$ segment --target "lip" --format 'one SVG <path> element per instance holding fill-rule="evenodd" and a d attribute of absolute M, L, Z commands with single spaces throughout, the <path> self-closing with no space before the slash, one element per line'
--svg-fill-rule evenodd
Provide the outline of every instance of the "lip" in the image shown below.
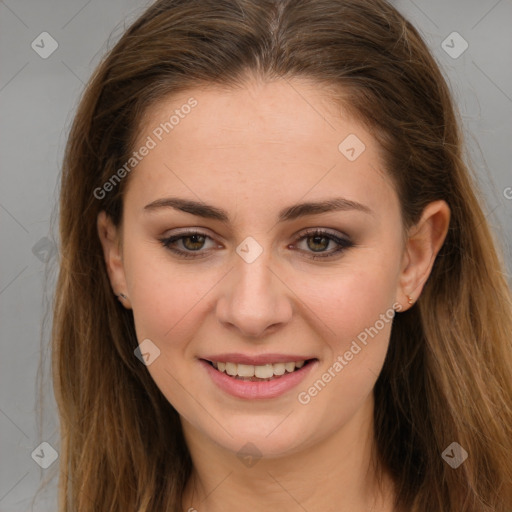
<path fill-rule="evenodd" d="M 232 396 L 248 400 L 259 400 L 276 398 L 283 395 L 298 385 L 316 368 L 319 363 L 318 359 L 311 360 L 301 368 L 269 381 L 256 382 L 239 380 L 229 376 L 225 373 L 219 371 L 204 359 L 200 359 L 199 361 L 214 383 L 224 392 Z M 242 361 L 252 361 L 256 360 L 261 361 L 259 358 L 241 357 L 240 364 L 255 364 L 253 363 L 245 363 Z M 292 361 L 289 359 L 278 361 L 275 358 L 270 361 L 277 362 L 287 362 Z M 230 354 L 227 361 L 234 362 L 238 362 L 230 358 L 234 355 Z M 302 356 L 294 360 L 297 361 L 303 360 Z M 223 358 L 217 360 L 224 363 Z M 260 362 L 259 364 L 269 364 Z"/>
<path fill-rule="evenodd" d="M 213 362 L 230 362 L 238 364 L 254 365 L 255 366 L 276 363 L 281 363 L 303 361 L 316 358 L 312 355 L 306 356 L 293 354 L 289 355 L 283 354 L 262 354 L 253 356 L 249 356 L 245 354 L 237 353 L 223 353 L 225 354 L 220 354 L 202 357 L 200 358 Z"/>

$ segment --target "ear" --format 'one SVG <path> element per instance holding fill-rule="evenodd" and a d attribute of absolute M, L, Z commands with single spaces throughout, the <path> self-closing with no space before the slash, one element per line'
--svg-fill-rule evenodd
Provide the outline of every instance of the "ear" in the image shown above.
<path fill-rule="evenodd" d="M 443 244 L 447 234 L 451 215 L 450 210 L 446 202 L 441 200 L 427 204 L 418 223 L 409 229 L 403 255 L 402 267 L 399 279 L 399 286 L 397 299 L 399 303 L 403 305 L 401 311 L 407 310 L 411 305 L 409 299 L 414 303 L 420 295 L 425 284 L 430 274 L 436 257 Z"/>
<path fill-rule="evenodd" d="M 113 291 L 123 305 L 129 309 L 131 309 L 126 290 L 127 290 L 124 266 L 122 255 L 122 242 L 120 230 L 116 227 L 108 216 L 105 211 L 101 211 L 98 215 L 97 220 L 97 226 L 99 238 L 102 245 L 107 271 Z"/>

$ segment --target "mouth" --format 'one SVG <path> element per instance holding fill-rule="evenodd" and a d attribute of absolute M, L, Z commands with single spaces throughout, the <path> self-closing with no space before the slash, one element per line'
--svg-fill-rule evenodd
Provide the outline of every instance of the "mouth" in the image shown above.
<path fill-rule="evenodd" d="M 227 361 L 213 361 L 202 359 L 217 371 L 235 380 L 250 382 L 259 382 L 274 381 L 282 378 L 292 373 L 296 372 L 318 360 L 315 358 L 302 360 L 285 362 L 270 363 L 259 365 L 244 364 Z"/>

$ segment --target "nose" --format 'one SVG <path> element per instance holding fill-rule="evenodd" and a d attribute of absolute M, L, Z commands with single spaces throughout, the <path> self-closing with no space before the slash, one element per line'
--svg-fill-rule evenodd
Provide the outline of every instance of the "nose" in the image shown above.
<path fill-rule="evenodd" d="M 272 266 L 271 256 L 268 251 L 264 251 L 256 260 L 249 263 L 236 255 L 233 269 L 228 274 L 227 278 L 223 281 L 221 294 L 217 303 L 216 312 L 218 320 L 227 328 L 238 331 L 239 335 L 253 339 L 260 339 L 288 323 L 291 319 L 293 310 L 291 298 L 293 294 L 286 285 L 284 280 Z"/>

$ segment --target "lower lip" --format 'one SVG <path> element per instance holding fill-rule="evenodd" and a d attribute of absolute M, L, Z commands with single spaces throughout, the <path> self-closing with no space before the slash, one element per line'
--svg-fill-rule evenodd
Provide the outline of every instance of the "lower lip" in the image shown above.
<path fill-rule="evenodd" d="M 312 361 L 291 373 L 286 373 L 282 376 L 268 381 L 255 382 L 236 379 L 229 376 L 225 373 L 217 370 L 210 364 L 201 359 L 200 362 L 208 373 L 215 384 L 224 391 L 229 394 L 238 398 L 249 399 L 269 399 L 278 397 L 284 394 L 299 384 L 313 369 L 318 364 L 318 360 Z"/>

